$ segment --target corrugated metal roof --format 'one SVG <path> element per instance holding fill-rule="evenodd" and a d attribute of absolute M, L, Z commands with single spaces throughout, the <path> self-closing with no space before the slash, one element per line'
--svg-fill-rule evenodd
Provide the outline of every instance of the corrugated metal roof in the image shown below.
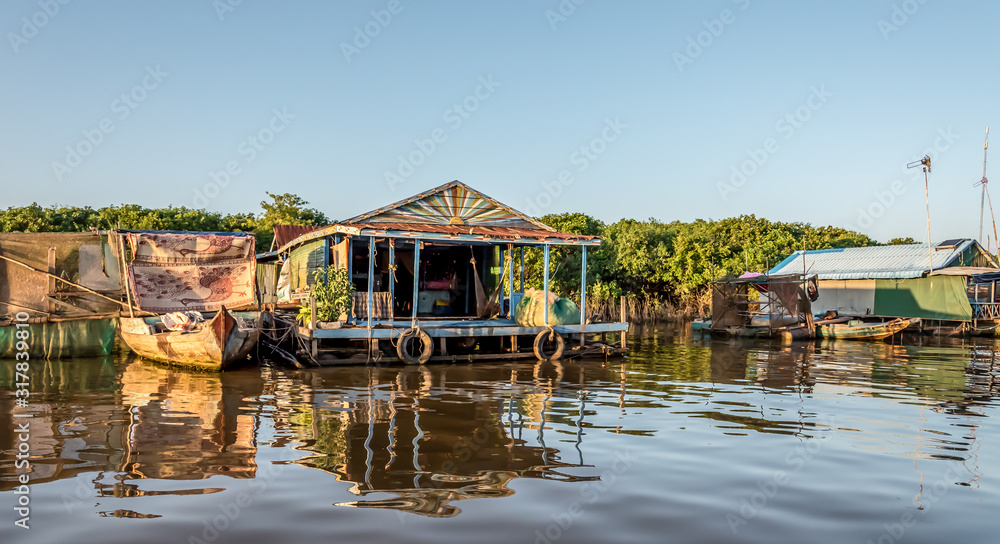
<path fill-rule="evenodd" d="M 781 263 L 770 270 L 768 274 L 779 274 L 802 273 L 804 269 L 808 275 L 816 274 L 821 279 L 901 279 L 922 277 L 929 271 L 928 260 L 928 246 L 924 244 L 881 246 L 836 249 L 797 251 Z M 946 268 L 950 264 L 976 241 L 964 240 L 955 247 L 932 249 L 934 269 Z"/>
<path fill-rule="evenodd" d="M 273 226 L 274 240 L 272 246 L 273 249 L 283 247 L 291 241 L 303 235 L 324 228 L 321 226 L 305 226 L 277 224 Z"/>
<path fill-rule="evenodd" d="M 481 235 L 493 239 L 501 239 L 518 240 L 524 238 L 542 241 L 549 239 L 572 241 L 584 241 L 595 240 L 597 236 L 566 233 L 550 230 L 494 226 L 463 226 L 384 222 L 374 223 L 344 223 L 343 226 L 361 229 L 393 230 L 395 231 L 433 233 L 456 235 L 460 234 Z"/>

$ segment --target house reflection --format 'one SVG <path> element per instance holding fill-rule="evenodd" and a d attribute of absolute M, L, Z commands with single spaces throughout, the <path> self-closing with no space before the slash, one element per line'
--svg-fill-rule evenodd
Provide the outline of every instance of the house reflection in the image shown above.
<path fill-rule="evenodd" d="M 338 480 L 354 483 L 350 491 L 363 499 L 338 505 L 342 506 L 397 509 L 434 517 L 451 517 L 462 511 L 452 503 L 465 499 L 508 496 L 515 493 L 507 484 L 515 478 L 539 478 L 572 481 L 599 480 L 598 476 L 580 476 L 567 473 L 566 469 L 584 466 L 581 453 L 579 463 L 563 462 L 561 451 L 545 444 L 545 433 L 566 432 L 566 405 L 553 409 L 548 398 L 558 384 L 549 378 L 533 379 L 533 386 L 520 381 L 518 394 L 503 398 L 502 384 L 511 379 L 512 366 L 470 368 L 437 366 L 420 368 L 345 368 L 323 373 L 314 400 L 289 419 L 305 450 L 313 453 L 296 462 L 335 474 Z M 538 372 L 522 365 L 521 380 Z M 391 498 L 364 498 L 372 495 L 391 494 Z M 546 409 L 562 414 L 554 418 Z"/>

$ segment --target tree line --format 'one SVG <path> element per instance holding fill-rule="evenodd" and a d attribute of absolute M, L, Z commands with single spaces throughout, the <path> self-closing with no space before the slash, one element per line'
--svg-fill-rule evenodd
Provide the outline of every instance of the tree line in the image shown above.
<path fill-rule="evenodd" d="M 36 203 L 22 207 L 10 207 L 0 213 L 0 232 L 82 232 L 91 229 L 108 230 L 116 228 L 143 230 L 175 230 L 225 232 L 241 231 L 254 233 L 256 237 L 256 248 L 258 252 L 269 250 L 273 237 L 273 228 L 276 224 L 299 225 L 325 225 L 333 223 L 325 214 L 313 208 L 306 208 L 308 202 L 296 195 L 288 193 L 280 194 L 266 193 L 269 199 L 261 202 L 261 211 L 257 213 L 224 214 L 183 207 L 147 208 L 133 204 L 126 204 L 99 208 L 58 206 L 45 208 Z"/>
<path fill-rule="evenodd" d="M 715 220 L 698 220 L 691 222 L 625 219 L 609 224 L 580 212 L 543 215 L 537 219 L 559 231 L 603 237 L 601 245 L 587 250 L 588 301 L 611 304 L 624 294 L 668 313 L 698 313 L 707 305 L 707 286 L 711 281 L 748 271 L 763 272 L 781 262 L 794 251 L 881 245 L 865 234 L 837 227 L 771 221 L 751 215 Z M 241 231 L 256 233 L 258 252 L 270 250 L 274 224 L 325 225 L 333 221 L 295 194 L 267 194 L 258 213 L 225 214 L 183 207 L 147 208 L 133 204 L 99 208 L 31 205 L 0 210 L 0 232 L 67 232 L 119 228 L 146 230 Z M 563 296 L 579 298 L 581 271 L 580 248 L 555 246 L 550 253 L 550 289 Z M 526 256 L 526 272 L 528 287 L 542 287 L 542 251 L 529 249 Z M 888 244 L 916 243 L 912 238 L 890 240 Z"/>

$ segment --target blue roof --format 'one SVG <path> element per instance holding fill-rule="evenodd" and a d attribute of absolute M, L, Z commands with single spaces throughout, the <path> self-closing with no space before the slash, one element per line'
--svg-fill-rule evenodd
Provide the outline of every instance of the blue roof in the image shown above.
<path fill-rule="evenodd" d="M 917 278 L 926 275 L 930 270 L 927 244 L 900 245 L 864 247 L 819 250 L 797 251 L 769 271 L 769 275 L 786 274 L 817 274 L 820 280 L 829 279 L 839 280 L 856 279 L 896 279 Z M 974 244 L 979 246 L 975 240 L 968 239 L 939 244 L 932 249 L 934 270 L 951 267 L 961 254 Z"/>

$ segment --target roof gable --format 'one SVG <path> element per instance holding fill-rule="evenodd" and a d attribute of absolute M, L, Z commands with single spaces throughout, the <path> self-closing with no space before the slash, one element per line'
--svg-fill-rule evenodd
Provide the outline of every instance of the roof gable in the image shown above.
<path fill-rule="evenodd" d="M 910 244 L 905 245 L 860 247 L 836 249 L 797 251 L 772 269 L 768 274 L 806 273 L 819 275 L 819 279 L 900 279 L 921 277 L 929 272 L 927 244 Z M 966 266 L 960 258 L 967 250 L 976 249 L 986 254 L 975 240 L 962 240 L 954 244 L 937 244 L 932 251 L 934 270 L 955 266 Z M 996 263 L 989 259 L 989 264 L 996 268 Z"/>
<path fill-rule="evenodd" d="M 458 181 L 448 183 L 395 203 L 343 221 L 346 224 L 385 223 L 407 223 L 431 225 L 478 226 L 497 226 L 555 231 L 552 228 Z"/>

